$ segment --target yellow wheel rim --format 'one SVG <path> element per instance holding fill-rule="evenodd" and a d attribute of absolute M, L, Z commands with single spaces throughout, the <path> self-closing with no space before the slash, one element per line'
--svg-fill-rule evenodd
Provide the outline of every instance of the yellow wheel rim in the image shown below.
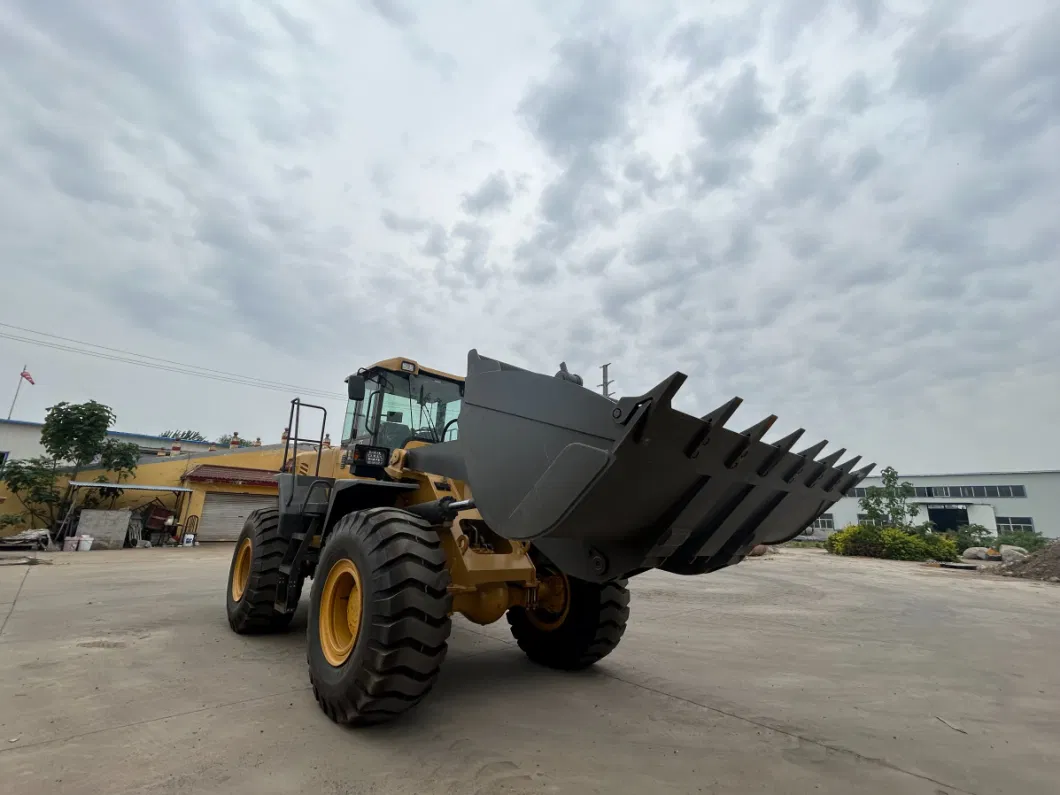
<path fill-rule="evenodd" d="M 246 590 L 250 578 L 253 548 L 251 538 L 245 538 L 239 547 L 237 552 L 231 586 L 231 593 L 233 600 L 237 602 L 241 600 Z"/>
<path fill-rule="evenodd" d="M 547 602 L 540 602 L 536 608 L 527 611 L 526 615 L 528 620 L 533 626 L 542 631 L 554 631 L 563 625 L 569 613 L 570 607 L 570 593 L 569 582 L 565 574 L 560 573 L 546 577 L 549 595 Z"/>
<path fill-rule="evenodd" d="M 363 601 L 363 591 L 361 577 L 356 565 L 350 559 L 341 559 L 334 564 L 328 573 L 321 592 L 318 623 L 321 650 L 329 665 L 338 667 L 344 664 L 352 652 L 359 634 Z"/>

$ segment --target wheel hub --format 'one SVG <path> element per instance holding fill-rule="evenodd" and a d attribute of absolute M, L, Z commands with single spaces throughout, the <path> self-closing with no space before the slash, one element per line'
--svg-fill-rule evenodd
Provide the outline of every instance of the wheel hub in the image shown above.
<path fill-rule="evenodd" d="M 341 559 L 334 564 L 328 573 L 320 596 L 318 628 L 322 653 L 330 666 L 339 667 L 347 661 L 358 639 L 363 603 L 363 591 L 360 573 L 353 561 L 348 559 Z"/>
<path fill-rule="evenodd" d="M 250 578 L 253 546 L 251 538 L 245 538 L 238 548 L 232 580 L 231 593 L 233 601 L 237 602 L 241 600 L 246 590 Z"/>

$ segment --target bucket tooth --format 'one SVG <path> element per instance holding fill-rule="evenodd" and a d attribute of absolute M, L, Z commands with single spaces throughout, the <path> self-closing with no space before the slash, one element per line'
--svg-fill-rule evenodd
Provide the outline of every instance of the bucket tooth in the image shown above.
<path fill-rule="evenodd" d="M 845 496 L 850 490 L 854 486 L 870 474 L 877 464 L 872 463 L 860 469 L 846 474 L 838 486 L 838 491 Z M 860 456 L 843 465 L 852 467 L 860 458 Z"/>
<path fill-rule="evenodd" d="M 838 470 L 845 474 L 850 473 L 854 466 L 861 460 L 861 456 L 857 455 L 840 465 L 839 464 Z"/>
<path fill-rule="evenodd" d="M 839 459 L 846 451 L 844 447 L 814 462 L 815 466 L 814 470 L 810 476 L 804 481 L 804 485 L 809 486 L 814 486 L 828 471 Z M 828 487 L 821 486 L 827 491 Z"/>
<path fill-rule="evenodd" d="M 732 416 L 744 400 L 737 396 L 727 402 L 701 418 L 704 423 L 708 424 L 711 428 L 723 426 Z"/>
<path fill-rule="evenodd" d="M 778 419 L 776 415 L 770 415 L 741 433 L 749 438 L 753 441 L 760 441 Z"/>
<path fill-rule="evenodd" d="M 697 458 L 700 450 L 708 444 L 711 438 L 711 433 L 714 429 L 723 427 L 743 402 L 742 398 L 737 396 L 705 415 L 701 416 L 701 425 L 685 447 L 685 455 L 690 458 Z"/>
<path fill-rule="evenodd" d="M 822 451 L 828 443 L 826 439 L 816 444 L 797 453 L 797 459 L 790 469 L 783 477 L 785 482 L 790 483 L 806 469 L 813 461 L 814 457 Z"/>
<path fill-rule="evenodd" d="M 801 436 L 805 433 L 805 429 L 800 428 L 783 438 L 775 442 L 771 446 L 773 449 L 759 468 L 758 475 L 764 477 L 769 474 L 791 449 Z"/>
<path fill-rule="evenodd" d="M 827 467 L 833 467 L 846 451 L 845 447 L 840 449 L 821 459 L 818 463 L 825 465 Z"/>
<path fill-rule="evenodd" d="M 776 415 L 770 415 L 741 433 L 739 443 L 732 451 L 726 461 L 726 468 L 731 469 L 737 468 L 747 456 L 753 444 L 760 441 L 777 420 Z"/>
<path fill-rule="evenodd" d="M 852 477 L 850 473 L 854 466 L 861 458 L 861 456 L 855 456 L 834 469 L 835 475 L 829 478 L 822 487 L 827 491 L 838 490 L 843 493 L 847 490 L 852 482 Z"/>
<path fill-rule="evenodd" d="M 838 461 L 847 450 L 842 448 L 817 462 L 825 467 L 818 476 L 819 477 L 827 473 L 827 477 L 822 482 L 820 487 L 825 491 L 831 491 L 841 479 L 844 473 L 833 468 Z M 807 485 L 814 485 L 812 481 Z"/>
<path fill-rule="evenodd" d="M 806 459 L 807 463 L 811 461 L 827 446 L 828 442 L 827 440 L 822 440 L 822 441 L 814 445 L 799 452 L 798 455 Z"/>

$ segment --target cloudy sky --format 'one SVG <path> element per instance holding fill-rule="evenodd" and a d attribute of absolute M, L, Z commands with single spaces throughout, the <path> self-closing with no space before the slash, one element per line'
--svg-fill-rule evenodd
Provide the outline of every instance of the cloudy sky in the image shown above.
<path fill-rule="evenodd" d="M 618 394 L 643 392 L 675 369 L 690 375 L 677 405 L 701 414 L 737 393 L 746 401 L 732 422 L 740 428 L 776 412 L 776 437 L 796 427 L 905 472 L 1060 468 L 1060 61 L 1060 12 L 1051 0 L 836 0 L 599 2 L 348 0 L 146 3 L 129 0 L 6 0 L 0 7 L 0 252 L 4 278 L 0 333 L 0 392 L 4 414 L 24 363 L 38 383 L 23 389 L 14 418 L 39 420 L 56 401 L 96 398 L 115 407 L 119 429 L 154 433 L 175 426 L 277 440 L 293 393 L 210 380 L 27 343 L 27 330 L 342 396 L 344 375 L 375 360 L 400 354 L 462 373 L 468 349 L 551 374 L 563 359 L 592 386 L 609 361 Z M 329 399 L 336 433 L 344 401 Z"/>

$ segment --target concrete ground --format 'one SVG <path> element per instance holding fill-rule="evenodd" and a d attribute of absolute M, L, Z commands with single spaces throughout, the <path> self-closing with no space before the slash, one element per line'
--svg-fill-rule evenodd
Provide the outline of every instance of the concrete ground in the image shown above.
<path fill-rule="evenodd" d="M 329 722 L 308 691 L 304 652 L 304 603 L 293 630 L 281 636 L 243 639 L 228 630 L 222 602 L 231 547 L 51 554 L 54 565 L 0 567 L 0 787 L 10 795 L 78 793 L 550 793 L 918 793 L 1056 793 L 1060 764 L 1060 586 L 930 569 L 914 564 L 833 558 L 815 550 L 791 550 L 692 580 L 652 572 L 633 581 L 632 624 L 617 651 L 589 672 L 573 676 L 534 667 L 512 644 L 504 622 L 483 628 L 457 620 L 443 676 L 427 701 L 393 725 L 350 731 Z"/>

